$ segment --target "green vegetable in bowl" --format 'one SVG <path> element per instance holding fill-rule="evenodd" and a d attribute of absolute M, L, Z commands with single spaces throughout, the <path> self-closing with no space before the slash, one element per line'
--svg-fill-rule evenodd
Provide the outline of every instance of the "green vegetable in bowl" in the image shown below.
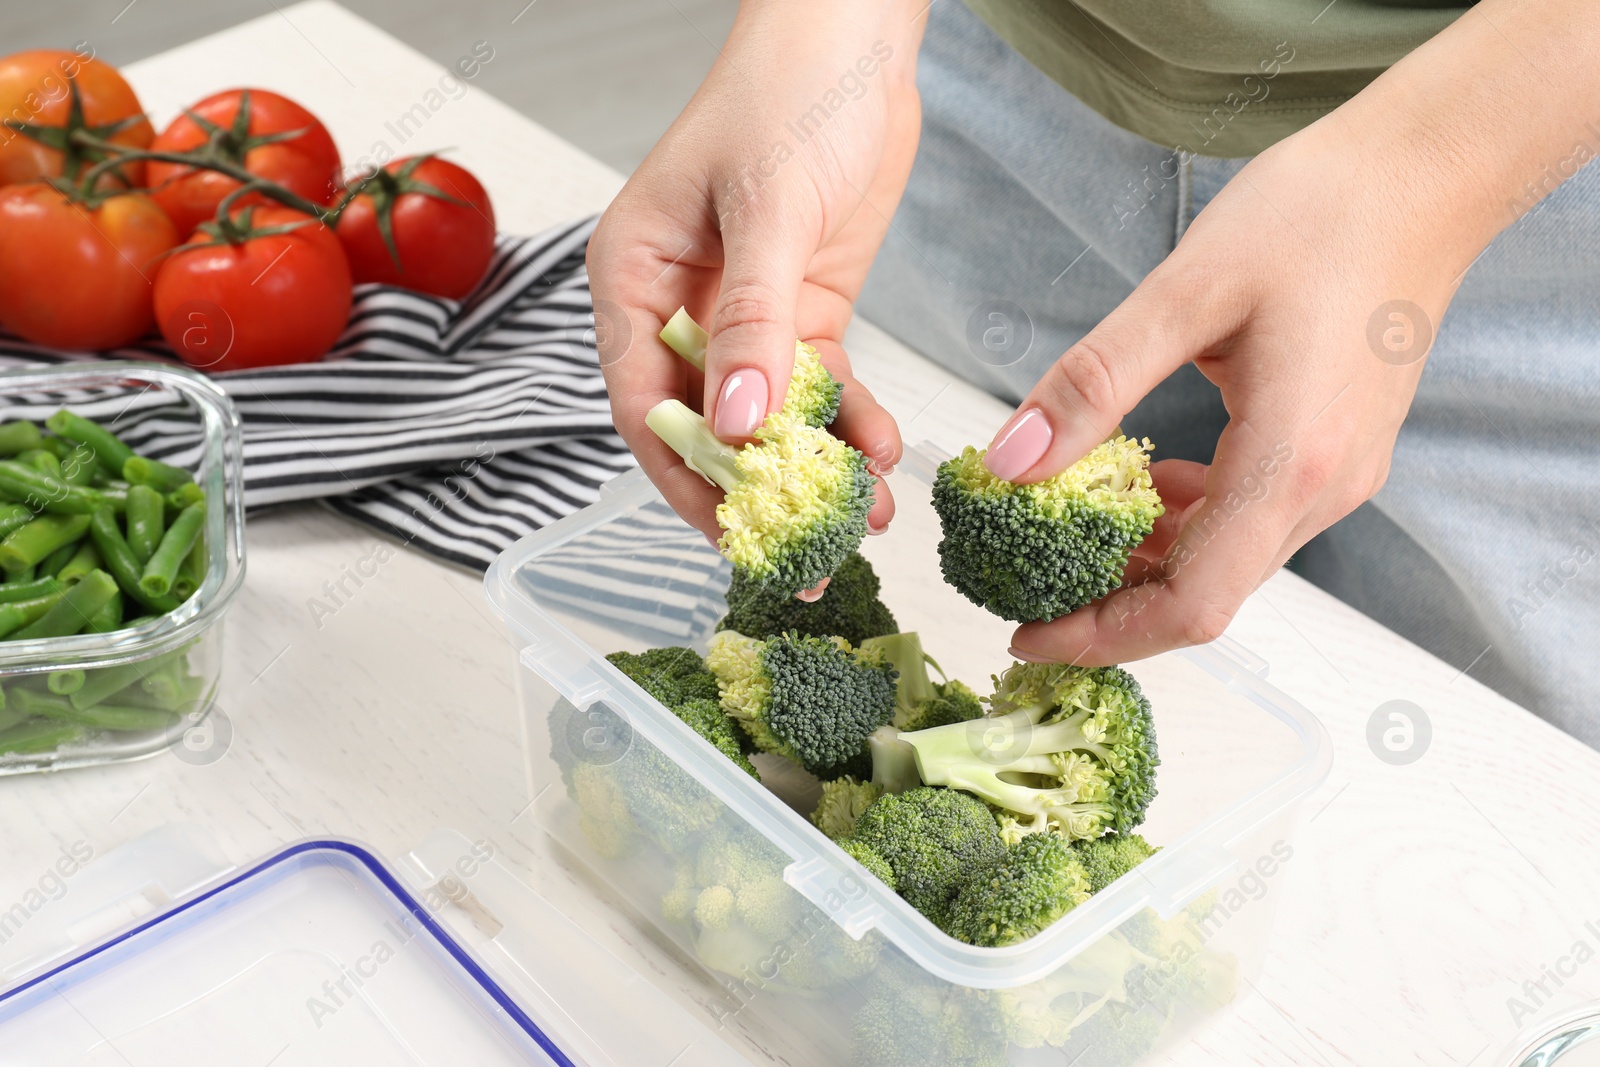
<path fill-rule="evenodd" d="M 81 634 L 109 634 L 174 609 L 201 588 L 209 562 L 205 537 L 206 494 L 185 470 L 141 456 L 108 429 L 64 409 L 47 418 L 48 435 L 32 422 L 14 421 L 0 426 L 0 485 L 0 564 L 7 580 L 0 584 L 0 640 L 44 640 Z M 206 679 L 191 673 L 187 645 L 149 659 L 103 668 L 62 664 L 58 670 L 9 676 L 0 697 L 0 756 L 33 757 L 78 742 L 94 731 L 135 732 L 165 731 L 204 707 Z"/>
<path fill-rule="evenodd" d="M 1100 445 L 1066 471 L 1036 484 L 1019 485 L 994 477 L 982 463 L 984 453 L 971 447 L 939 467 L 932 498 L 944 533 L 938 549 L 946 581 L 973 602 L 1004 619 L 1019 622 L 1053 619 L 1111 593 L 1120 583 L 1131 551 L 1149 534 L 1163 509 L 1148 472 L 1150 443 L 1119 436 Z"/>

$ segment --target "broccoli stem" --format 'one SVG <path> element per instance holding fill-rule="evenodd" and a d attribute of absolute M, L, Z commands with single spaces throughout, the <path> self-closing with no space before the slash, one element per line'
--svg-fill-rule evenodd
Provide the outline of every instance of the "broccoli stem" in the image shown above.
<path fill-rule="evenodd" d="M 918 769 L 916 753 L 910 745 L 901 740 L 901 732 L 892 726 L 882 726 L 868 736 L 868 746 L 873 762 L 872 783 L 888 793 L 898 794 L 923 785 Z"/>
<path fill-rule="evenodd" d="M 728 493 L 742 480 L 735 461 L 738 450 L 716 438 L 701 415 L 694 412 L 680 401 L 669 399 L 656 404 L 646 415 L 647 426 L 665 443 L 682 457 L 687 466 Z"/>
<path fill-rule="evenodd" d="M 880 650 L 898 673 L 897 682 L 897 698 L 902 707 L 913 710 L 918 703 L 934 699 L 939 695 L 932 682 L 927 669 L 929 660 L 924 651 L 918 634 L 913 632 L 892 634 L 865 640 L 860 647 L 864 650 Z"/>
<path fill-rule="evenodd" d="M 1101 801 L 1081 801 L 1076 788 L 1041 788 L 1015 779 L 1030 775 L 1057 776 L 1063 772 L 1055 757 L 1068 752 L 1088 752 L 1105 759 L 1106 748 L 1085 738 L 1082 727 L 1093 713 L 1082 709 L 1057 722 L 1039 725 L 1038 720 L 1056 709 L 1048 703 L 1037 703 L 997 716 L 899 735 L 897 742 L 914 750 L 917 771 L 923 783 L 963 790 L 1010 811 L 1033 817 L 1032 830 L 1045 830 L 1051 817 L 1111 816 L 1111 808 Z"/>
<path fill-rule="evenodd" d="M 684 307 L 680 307 L 669 319 L 659 334 L 660 339 L 678 355 L 697 369 L 704 371 L 709 334 L 695 322 Z"/>

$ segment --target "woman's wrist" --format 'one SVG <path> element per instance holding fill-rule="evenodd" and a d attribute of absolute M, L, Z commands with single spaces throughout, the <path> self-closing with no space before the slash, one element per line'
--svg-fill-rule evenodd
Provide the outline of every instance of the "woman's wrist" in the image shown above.
<path fill-rule="evenodd" d="M 1364 183 L 1389 195 L 1389 223 L 1423 241 L 1417 252 L 1456 279 L 1499 233 L 1600 152 L 1600 22 L 1593 19 L 1586 0 L 1484 0 L 1445 30 L 1407 56 L 1336 112 L 1304 132 L 1348 152 L 1354 169 L 1365 172 Z"/>

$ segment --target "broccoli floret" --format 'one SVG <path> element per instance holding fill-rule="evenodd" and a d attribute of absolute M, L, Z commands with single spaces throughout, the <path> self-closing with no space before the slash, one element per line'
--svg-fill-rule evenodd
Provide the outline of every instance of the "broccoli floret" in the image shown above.
<path fill-rule="evenodd" d="M 1089 881 L 1072 847 L 1050 834 L 1031 834 L 1007 848 L 1005 859 L 989 871 L 982 872 L 967 881 L 950 907 L 945 932 L 967 943 L 988 947 L 1013 944 L 1033 937 L 1090 897 Z"/>
<path fill-rule="evenodd" d="M 943 670 L 924 652 L 919 635 L 911 631 L 872 638 L 862 643 L 863 650 L 880 651 L 897 671 L 896 710 L 892 726 L 903 731 L 913 731 L 972 720 L 981 716 L 983 711 L 979 698 L 962 682 L 947 679 L 935 684 L 929 672 L 930 665 L 943 676 Z"/>
<path fill-rule="evenodd" d="M 698 888 L 694 879 L 694 864 L 680 861 L 675 868 L 673 885 L 662 897 L 660 907 L 663 918 L 674 924 L 687 924 L 692 918 L 698 893 Z"/>
<path fill-rule="evenodd" d="M 894 711 L 894 670 L 881 656 L 853 649 L 846 641 L 786 634 L 759 641 L 728 630 L 713 637 L 706 663 L 718 680 L 723 710 L 736 719 L 759 749 L 788 757 L 809 770 L 832 767 L 860 752 L 870 732 L 889 721 Z"/>
<path fill-rule="evenodd" d="M 719 816 L 723 805 L 688 772 L 633 731 L 628 721 L 602 702 L 580 711 L 562 699 L 553 709 L 550 722 L 552 759 L 559 765 L 569 795 L 579 807 L 579 827 L 599 854 L 609 857 L 619 856 L 633 843 L 631 836 L 637 829 L 669 852 L 680 851 Z"/>
<path fill-rule="evenodd" d="M 580 830 L 599 856 L 615 860 L 628 852 L 638 828 L 631 815 L 629 801 L 611 768 L 592 764 L 577 764 L 572 771 L 569 793 L 577 805 Z"/>
<path fill-rule="evenodd" d="M 876 938 L 849 939 L 828 916 L 783 881 L 782 874 L 790 859 L 753 829 L 732 828 L 707 834 L 693 869 L 695 946 L 701 961 L 713 969 L 760 988 L 818 991 L 863 977 L 875 968 L 880 944 Z M 669 897 L 677 904 L 677 886 Z"/>
<path fill-rule="evenodd" d="M 796 339 L 792 373 L 781 411 L 802 418 L 813 427 L 827 427 L 837 415 L 843 387 L 823 365 L 815 348 Z M 681 306 L 669 319 L 658 335 L 676 354 L 703 372 L 709 336 Z"/>
<path fill-rule="evenodd" d="M 1105 595 L 1119 586 L 1130 552 L 1149 534 L 1163 509 L 1148 472 L 1150 443 L 1119 436 L 1103 443 L 1071 467 L 1046 481 L 1024 486 L 997 479 L 982 464 L 983 453 L 970 447 L 939 467 L 932 497 L 944 531 L 939 550 L 944 579 L 973 602 L 1004 619 L 1020 622 L 1054 619 Z"/>
<path fill-rule="evenodd" d="M 717 700 L 718 692 L 715 679 L 706 668 L 701 656 L 692 649 L 681 647 L 662 647 L 648 650 L 642 653 L 614 652 L 605 658 L 653 698 L 671 710 L 694 698 Z"/>
<path fill-rule="evenodd" d="M 1155 793 L 1154 771 L 1159 762 L 1150 706 L 1135 678 L 1118 667 L 1082 668 L 1067 665 L 1017 663 L 998 679 L 989 714 L 983 719 L 900 735 L 900 741 L 914 748 L 921 781 L 973 793 L 1015 820 L 1008 839 L 1026 832 L 1052 831 L 1070 840 L 1094 839 L 1108 830 L 1125 832 L 1140 824 Z"/>
<path fill-rule="evenodd" d="M 863 782 L 851 777 L 844 777 L 824 782 L 820 799 L 809 819 L 829 838 L 837 841 L 852 836 L 856 821 L 862 812 L 882 794 L 882 790 L 868 782 Z"/>
<path fill-rule="evenodd" d="M 759 778 L 759 773 L 747 757 L 745 736 L 720 707 L 717 681 L 698 654 L 688 647 L 662 647 L 641 653 L 613 652 L 606 659 L 749 775 Z"/>
<path fill-rule="evenodd" d="M 811 768 L 811 773 L 824 782 L 849 777 L 864 781 L 872 780 L 874 770 L 874 763 L 871 748 L 864 748 L 843 762 L 824 767 Z"/>
<path fill-rule="evenodd" d="M 725 491 L 715 517 L 724 532 L 717 545 L 745 582 L 785 596 L 812 588 L 835 571 L 849 554 L 857 550 L 867 532 L 867 515 L 875 500 L 875 478 L 867 469 L 865 456 L 828 433 L 782 411 L 771 414 L 755 432 L 756 441 L 737 449 L 715 438 L 702 417 L 677 400 L 663 400 L 646 414 L 647 426 L 694 470 Z"/>
<path fill-rule="evenodd" d="M 1153 1050 L 1170 1020 L 1170 1016 L 1150 1005 L 1130 1003 L 1112 996 L 1090 1005 L 1059 1047 L 1065 1057 L 1079 1056 L 1105 1067 L 1131 1067 L 1143 1061 L 1146 1055 Z"/>
<path fill-rule="evenodd" d="M 744 753 L 745 736 L 730 717 L 723 711 L 717 699 L 696 698 L 672 709 L 675 715 L 742 770 L 759 779 L 759 772 Z"/>
<path fill-rule="evenodd" d="M 835 570 L 821 598 L 813 602 L 800 601 L 795 596 L 773 591 L 768 585 L 750 582 L 737 570 L 727 592 L 728 614 L 718 623 L 717 630 L 731 630 L 759 639 L 790 631 L 817 637 L 839 636 L 855 645 L 871 637 L 894 633 L 898 628 L 892 614 L 879 598 L 880 583 L 869 562 L 858 553 L 851 553 Z"/>
<path fill-rule="evenodd" d="M 1097 893 L 1157 852 L 1139 833 L 1109 835 L 1093 840 L 1079 842 L 1074 846 L 1089 882 L 1090 893 Z"/>
<path fill-rule="evenodd" d="M 861 1067 L 1003 1067 L 1007 1063 L 1004 1021 L 994 992 L 949 984 L 927 977 L 903 973 L 897 968 L 886 968 L 875 978 L 852 1026 L 852 1066 Z"/>
<path fill-rule="evenodd" d="M 917 788 L 898 795 L 886 793 L 857 818 L 855 838 L 874 849 L 893 871 L 896 889 L 912 906 L 942 927 L 950 904 L 968 879 L 999 864 L 1007 856 L 994 819 L 983 803 L 966 794 L 946 789 Z"/>
<path fill-rule="evenodd" d="M 857 838 L 846 838 L 838 842 L 842 849 L 865 868 L 870 873 L 892 889 L 897 888 L 893 871 L 882 855 L 872 846 Z"/>
<path fill-rule="evenodd" d="M 914 633 L 899 633 L 870 639 L 862 643 L 863 651 L 881 653 L 896 671 L 896 707 L 893 721 L 869 735 L 867 748 L 840 764 L 811 770 L 824 781 L 844 777 L 871 781 L 883 791 L 898 793 L 922 784 L 916 768 L 914 751 L 898 742 L 899 733 L 980 718 L 983 711 L 979 698 L 964 684 L 950 679 L 936 684 L 928 673 L 929 666 L 938 667 L 923 651 L 919 637 Z"/>

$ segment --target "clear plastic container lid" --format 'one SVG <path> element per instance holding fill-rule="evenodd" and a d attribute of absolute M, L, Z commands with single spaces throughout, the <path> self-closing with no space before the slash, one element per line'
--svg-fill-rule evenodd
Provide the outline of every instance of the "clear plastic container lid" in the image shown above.
<path fill-rule="evenodd" d="M 309 841 L 289 848 L 0 994 L 0 1062 L 38 1065 L 203 1062 L 320 1064 L 337 1065 L 438 1063 L 572 1065 L 571 1061 L 372 853 L 345 841 Z"/>
<path fill-rule="evenodd" d="M 730 1067 L 746 1064 L 708 1029 L 630 971 L 497 861 L 491 844 L 442 830 L 391 865 L 360 844 L 332 839 L 297 842 L 241 869 L 214 861 L 215 847 L 193 826 L 162 827 L 90 863 L 72 876 L 71 890 L 0 941 L 0 1017 L 0 1065 L 321 1065 L 665 1067 L 675 1062 Z"/>

